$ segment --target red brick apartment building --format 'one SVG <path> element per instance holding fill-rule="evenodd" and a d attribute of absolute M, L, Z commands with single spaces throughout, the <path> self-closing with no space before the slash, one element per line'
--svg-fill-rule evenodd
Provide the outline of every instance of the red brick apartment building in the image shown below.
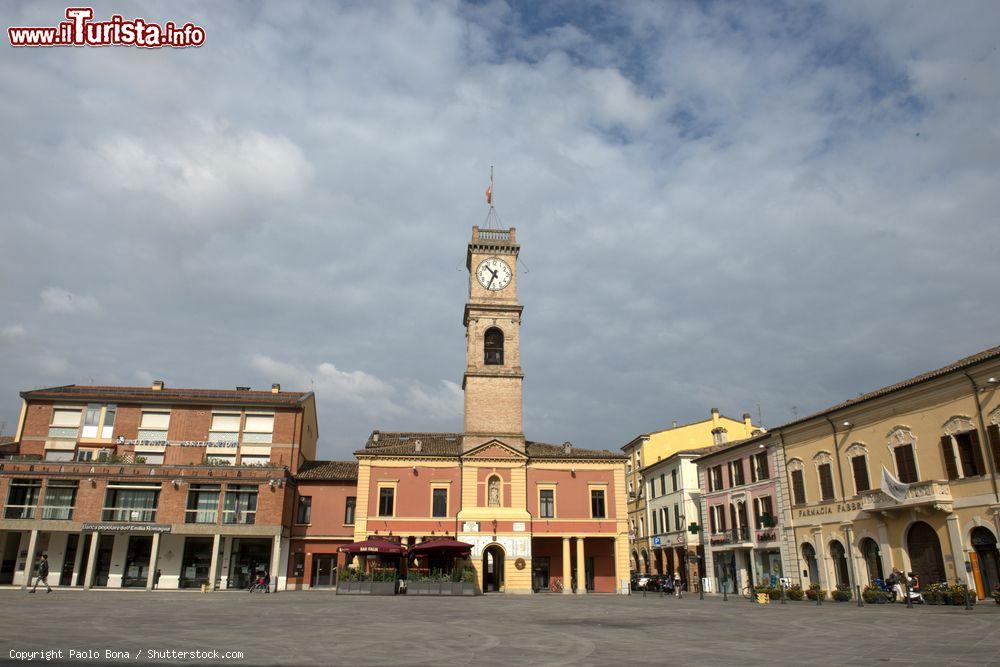
<path fill-rule="evenodd" d="M 16 453 L 0 460 L 0 497 L 5 501 L 0 519 L 0 584 L 25 585 L 32 564 L 40 553 L 48 553 L 52 584 L 83 587 L 244 588 L 258 569 L 278 574 L 276 585 L 284 587 L 296 499 L 294 475 L 315 457 L 318 431 L 314 394 L 282 391 L 275 384 L 270 391 L 170 389 L 158 380 L 151 387 L 67 386 L 22 392 L 23 405 L 15 437 Z"/>

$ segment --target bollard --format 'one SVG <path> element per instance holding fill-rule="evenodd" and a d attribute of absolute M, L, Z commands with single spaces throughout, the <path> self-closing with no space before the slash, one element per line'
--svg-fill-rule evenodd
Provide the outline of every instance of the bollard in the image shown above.
<path fill-rule="evenodd" d="M 970 603 L 970 593 L 968 585 L 965 585 L 965 609 L 969 610 L 973 609 Z"/>
<path fill-rule="evenodd" d="M 779 582 L 780 598 L 780 604 L 786 604 L 785 585 Z"/>
<path fill-rule="evenodd" d="M 860 585 L 856 584 L 857 604 L 858 607 L 864 607 L 862 598 Z"/>

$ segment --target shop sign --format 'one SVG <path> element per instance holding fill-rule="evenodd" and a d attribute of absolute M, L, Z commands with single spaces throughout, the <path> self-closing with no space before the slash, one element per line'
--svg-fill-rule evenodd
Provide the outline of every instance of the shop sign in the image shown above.
<path fill-rule="evenodd" d="M 83 523 L 82 531 L 97 531 L 103 533 L 168 533 L 172 531 L 172 526 L 168 524 L 121 523 L 104 522 L 100 523 Z"/>
<path fill-rule="evenodd" d="M 773 541 L 777 538 L 774 531 L 765 531 L 763 532 L 758 532 L 756 537 L 758 542 L 766 542 Z"/>
<path fill-rule="evenodd" d="M 192 447 L 206 447 L 237 448 L 240 444 L 235 441 L 197 441 L 193 440 L 177 441 L 153 440 L 127 439 L 120 437 L 117 441 L 118 445 L 147 446 L 169 446 Z"/>

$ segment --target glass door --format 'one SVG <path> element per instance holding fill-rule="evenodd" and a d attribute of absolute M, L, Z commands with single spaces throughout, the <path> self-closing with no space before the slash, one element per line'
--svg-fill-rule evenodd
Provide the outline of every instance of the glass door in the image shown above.
<path fill-rule="evenodd" d="M 185 542 L 179 584 L 179 588 L 198 588 L 202 585 L 208 585 L 210 572 L 213 538 L 197 537 L 186 537 Z"/>
<path fill-rule="evenodd" d="M 152 545 L 152 537 L 131 535 L 129 539 L 125 567 L 122 580 L 122 587 L 145 587 L 149 576 L 149 569 Z"/>
<path fill-rule="evenodd" d="M 336 555 L 326 554 L 317 554 L 313 556 L 313 576 L 312 587 L 316 588 L 325 587 L 330 587 L 335 584 L 336 566 Z"/>
<path fill-rule="evenodd" d="M 60 586 L 71 586 L 79 539 L 79 535 L 74 533 L 67 536 L 67 544 L 63 562 L 60 574 L 59 583 Z"/>

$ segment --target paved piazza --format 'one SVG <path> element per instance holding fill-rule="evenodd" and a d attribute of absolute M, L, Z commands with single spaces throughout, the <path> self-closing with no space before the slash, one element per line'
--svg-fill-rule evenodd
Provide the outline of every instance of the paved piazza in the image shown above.
<path fill-rule="evenodd" d="M 289 592 L 265 596 L 234 593 L 59 592 L 30 595 L 14 589 L 0 591 L 0 635 L 5 663 L 10 660 L 10 650 L 96 649 L 103 657 L 106 649 L 128 652 L 131 665 L 147 662 L 135 654 L 144 649 L 244 651 L 245 660 L 218 661 L 213 664 L 330 664 L 353 665 L 455 664 L 486 665 L 665 664 L 866 664 L 889 663 L 939 665 L 1000 664 L 1000 606 L 981 604 L 971 612 L 951 607 L 866 606 L 826 603 L 821 608 L 804 602 L 758 607 L 742 599 L 664 599 L 654 595 L 623 597 L 492 596 L 471 598 L 368 598 L 336 596 L 328 592 Z"/>

